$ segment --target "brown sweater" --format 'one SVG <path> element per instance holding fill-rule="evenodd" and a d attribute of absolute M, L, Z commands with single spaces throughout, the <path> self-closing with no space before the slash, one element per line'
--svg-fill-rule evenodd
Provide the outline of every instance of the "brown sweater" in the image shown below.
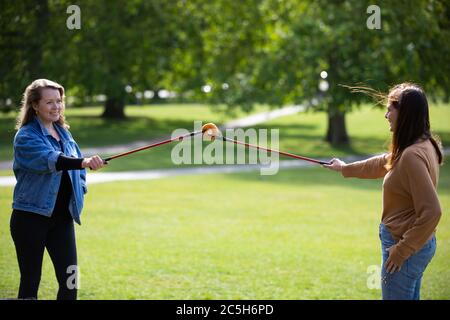
<path fill-rule="evenodd" d="M 391 259 L 399 266 L 413 254 L 422 248 L 425 243 L 433 236 L 441 216 L 441 209 L 437 193 L 437 188 L 439 172 L 438 156 L 430 140 L 426 140 L 414 144 L 405 149 L 392 170 L 388 171 L 383 167 L 387 162 L 388 154 L 373 157 L 364 161 L 360 161 L 345 165 L 342 170 L 342 176 L 347 177 L 353 177 L 371 179 L 384 178 L 383 187 L 383 204 L 382 221 L 390 231 L 394 239 L 398 241 L 391 252 Z"/>

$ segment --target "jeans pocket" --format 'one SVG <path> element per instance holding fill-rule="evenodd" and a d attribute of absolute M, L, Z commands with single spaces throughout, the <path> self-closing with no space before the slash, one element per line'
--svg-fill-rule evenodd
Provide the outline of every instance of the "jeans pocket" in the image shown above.
<path fill-rule="evenodd" d="M 415 279 L 420 278 L 428 265 L 432 259 L 435 253 L 436 249 L 436 244 L 434 236 L 432 239 L 423 246 L 421 250 L 414 254 L 405 261 L 406 272 L 409 277 Z"/>

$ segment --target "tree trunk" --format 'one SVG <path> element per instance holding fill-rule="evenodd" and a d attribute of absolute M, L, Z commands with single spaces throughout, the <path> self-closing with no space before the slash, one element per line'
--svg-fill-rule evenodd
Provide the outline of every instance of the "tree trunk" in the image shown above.
<path fill-rule="evenodd" d="M 125 106 L 124 101 L 125 100 L 114 97 L 115 98 L 111 97 L 112 98 L 107 98 L 104 111 L 102 115 L 103 118 L 124 119 L 125 117 L 124 108 Z"/>
<path fill-rule="evenodd" d="M 328 126 L 326 138 L 326 141 L 334 145 L 344 144 L 348 144 L 350 140 L 346 128 L 345 117 L 345 113 L 341 112 L 337 110 L 330 110 L 328 113 Z"/>

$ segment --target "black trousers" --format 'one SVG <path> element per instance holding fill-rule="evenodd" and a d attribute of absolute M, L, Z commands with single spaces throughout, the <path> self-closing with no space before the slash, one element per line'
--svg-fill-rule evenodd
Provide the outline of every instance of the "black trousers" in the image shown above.
<path fill-rule="evenodd" d="M 77 297 L 76 277 L 77 263 L 77 257 L 74 226 L 72 218 L 68 210 L 55 211 L 50 218 L 34 213 L 17 210 L 13 210 L 10 222 L 10 228 L 12 237 L 15 245 L 20 271 L 20 284 L 18 298 L 23 299 L 31 298 L 37 299 L 42 267 L 44 249 L 46 248 L 53 263 L 57 280 L 59 285 L 59 289 L 57 295 L 57 300 L 75 300 Z"/>

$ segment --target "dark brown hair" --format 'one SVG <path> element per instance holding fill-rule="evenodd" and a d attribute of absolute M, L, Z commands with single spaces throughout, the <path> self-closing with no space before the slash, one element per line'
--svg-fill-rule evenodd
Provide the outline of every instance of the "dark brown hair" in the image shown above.
<path fill-rule="evenodd" d="M 392 137 L 389 149 L 391 153 L 386 166 L 388 170 L 392 169 L 401 156 L 402 152 L 409 146 L 413 144 L 420 139 L 429 139 L 433 145 L 438 156 L 439 165 L 443 163 L 443 158 L 442 145 L 438 136 L 431 133 L 430 127 L 428 102 L 425 94 L 423 90 L 419 85 L 409 82 L 405 82 L 392 87 L 387 94 L 364 85 L 358 86 L 354 86 L 340 85 L 349 89 L 355 93 L 363 93 L 374 99 L 377 104 L 382 105 L 391 104 L 398 112 L 397 122 Z"/>
<path fill-rule="evenodd" d="M 433 145 L 437 153 L 441 165 L 443 158 L 440 141 L 437 136 L 433 136 L 430 129 L 429 112 L 428 102 L 425 94 L 423 90 L 419 85 L 407 82 L 395 86 L 391 88 L 387 97 L 387 103 L 393 106 L 398 112 L 397 122 L 393 134 L 390 149 L 391 155 L 386 168 L 391 169 L 399 159 L 403 151 L 409 146 L 421 139 L 429 139 Z"/>

